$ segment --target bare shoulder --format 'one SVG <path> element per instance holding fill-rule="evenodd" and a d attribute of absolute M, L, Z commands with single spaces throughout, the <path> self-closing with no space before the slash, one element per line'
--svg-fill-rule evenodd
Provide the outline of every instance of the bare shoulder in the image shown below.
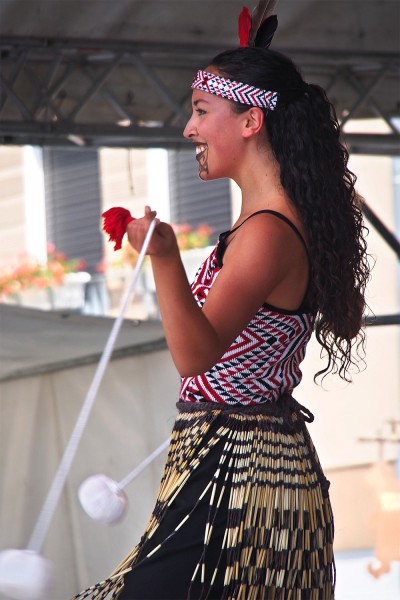
<path fill-rule="evenodd" d="M 241 229 L 245 228 L 249 229 L 251 228 L 265 230 L 278 233 L 283 231 L 283 234 L 293 232 L 293 227 L 299 231 L 303 236 L 304 228 L 300 218 L 291 211 L 287 209 L 285 210 L 272 210 L 268 212 L 261 212 L 255 213 L 243 222 Z"/>
<path fill-rule="evenodd" d="M 284 218 L 278 216 L 272 213 L 260 213 L 254 215 L 242 224 L 233 234 L 226 252 L 226 257 L 229 261 L 229 255 L 237 257 L 243 255 L 253 259 L 255 255 L 277 259 L 290 255 L 300 247 L 305 247 L 299 236 L 294 232 L 293 225 L 304 238 L 302 224 L 282 213 Z"/>

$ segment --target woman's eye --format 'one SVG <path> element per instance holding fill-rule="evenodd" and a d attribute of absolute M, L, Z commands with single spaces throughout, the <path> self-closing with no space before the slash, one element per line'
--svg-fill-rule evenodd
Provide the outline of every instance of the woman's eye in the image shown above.
<path fill-rule="evenodd" d="M 196 109 L 196 113 L 199 115 L 207 114 L 206 113 L 206 111 L 201 109 Z"/>

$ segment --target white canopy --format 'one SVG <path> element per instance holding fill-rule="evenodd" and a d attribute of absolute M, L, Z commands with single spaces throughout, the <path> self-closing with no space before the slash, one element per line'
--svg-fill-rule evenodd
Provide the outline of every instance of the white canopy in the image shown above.
<path fill-rule="evenodd" d="M 128 515 L 122 523 L 110 528 L 92 521 L 80 507 L 76 491 L 84 478 L 97 473 L 104 473 L 118 482 L 169 437 L 175 416 L 179 379 L 166 349 L 162 328 L 159 322 L 124 321 L 113 358 L 109 364 L 41 553 L 54 562 L 58 582 L 52 600 L 66 600 L 82 588 L 104 578 L 139 539 L 152 509 L 165 457 L 165 453 L 125 489 L 130 501 Z M 0 484 L 0 549 L 26 547 L 88 390 L 102 349 L 112 325 L 112 319 L 30 310 L 0 304 L 0 451 L 1 461 Z"/>

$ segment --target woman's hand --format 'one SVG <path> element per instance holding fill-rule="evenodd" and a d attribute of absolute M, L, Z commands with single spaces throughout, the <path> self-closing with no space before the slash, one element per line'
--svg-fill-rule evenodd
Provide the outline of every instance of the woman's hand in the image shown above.
<path fill-rule="evenodd" d="M 161 222 L 156 216 L 157 212 L 146 206 L 144 216 L 130 222 L 127 227 L 127 232 L 128 240 L 132 247 L 139 253 L 141 249 L 146 235 L 152 221 L 156 219 L 157 224 L 152 236 L 147 252 L 147 254 L 154 256 L 163 257 L 179 253 L 176 237 L 172 227 L 169 224 Z"/>

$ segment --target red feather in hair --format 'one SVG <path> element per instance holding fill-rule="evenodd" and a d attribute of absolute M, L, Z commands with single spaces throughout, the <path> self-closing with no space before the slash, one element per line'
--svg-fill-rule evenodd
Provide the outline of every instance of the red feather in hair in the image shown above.
<path fill-rule="evenodd" d="M 252 23 L 250 13 L 248 7 L 243 7 L 238 19 L 238 32 L 240 47 L 245 47 L 249 45 L 249 37 L 251 29 Z"/>
<path fill-rule="evenodd" d="M 127 228 L 128 223 L 134 219 L 126 208 L 119 207 L 114 207 L 101 214 L 104 220 L 103 225 L 103 229 L 109 236 L 109 241 L 115 241 L 114 250 L 120 249 L 122 245 L 122 240 Z"/>

